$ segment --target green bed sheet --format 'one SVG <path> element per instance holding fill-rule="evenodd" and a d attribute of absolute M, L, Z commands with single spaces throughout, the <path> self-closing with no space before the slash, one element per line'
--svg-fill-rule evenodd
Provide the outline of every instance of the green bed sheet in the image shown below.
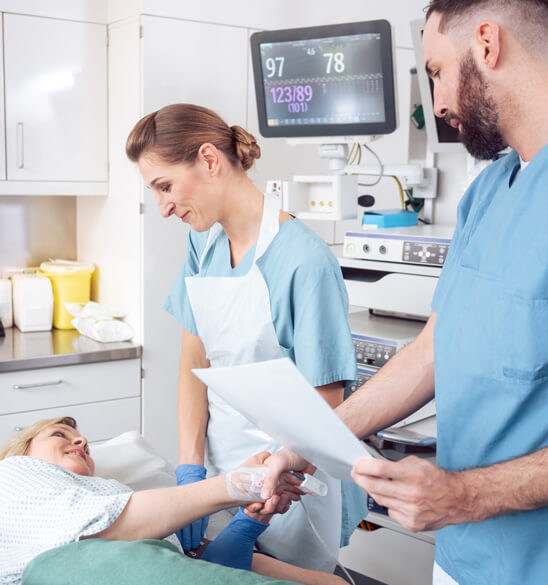
<path fill-rule="evenodd" d="M 118 541 L 103 539 L 90 539 L 68 544 L 45 552 L 34 559 L 25 569 L 22 581 L 23 585 L 272 585 L 292 583 L 261 576 L 251 572 L 229 568 L 204 561 L 191 559 L 182 554 L 171 544 L 162 540 Z"/>

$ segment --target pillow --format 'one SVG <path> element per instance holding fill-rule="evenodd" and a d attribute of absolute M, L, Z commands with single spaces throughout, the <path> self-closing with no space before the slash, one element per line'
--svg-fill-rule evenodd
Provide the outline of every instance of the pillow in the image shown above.
<path fill-rule="evenodd" d="M 108 479 L 115 479 L 136 491 L 176 486 L 176 481 L 174 468 L 150 446 L 137 431 L 129 431 L 98 445 L 90 445 L 90 451 L 96 465 L 95 472 L 96 476 Z"/>

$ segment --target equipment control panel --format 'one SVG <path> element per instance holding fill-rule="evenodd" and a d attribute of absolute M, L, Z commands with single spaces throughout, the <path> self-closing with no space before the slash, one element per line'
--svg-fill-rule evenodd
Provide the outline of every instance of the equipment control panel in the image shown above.
<path fill-rule="evenodd" d="M 425 243 L 413 241 L 405 241 L 404 239 L 401 260 L 404 262 L 410 262 L 418 264 L 430 264 L 439 266 L 444 264 L 447 253 L 449 247 L 448 244 L 443 244 L 431 242 L 429 243 Z"/>
<path fill-rule="evenodd" d="M 415 339 L 424 326 L 424 322 L 373 315 L 367 310 L 362 310 L 349 313 L 349 323 L 353 342 L 356 354 L 358 377 L 354 382 L 345 389 L 344 398 L 347 398 L 368 380 L 398 351 Z"/>
<path fill-rule="evenodd" d="M 347 386 L 344 391 L 344 399 L 346 399 L 350 396 L 368 380 L 376 373 L 377 369 L 372 369 L 362 368 L 358 367 L 358 376 L 356 380 L 352 384 Z"/>
<path fill-rule="evenodd" d="M 397 343 L 391 343 L 383 342 L 374 338 L 353 334 L 352 337 L 356 353 L 357 365 L 381 367 L 397 352 Z"/>
<path fill-rule="evenodd" d="M 453 227 L 425 225 L 405 228 L 393 228 L 359 232 L 347 232 L 345 236 L 343 251 L 344 256 L 359 259 L 436 266 L 443 266 L 450 245 Z"/>

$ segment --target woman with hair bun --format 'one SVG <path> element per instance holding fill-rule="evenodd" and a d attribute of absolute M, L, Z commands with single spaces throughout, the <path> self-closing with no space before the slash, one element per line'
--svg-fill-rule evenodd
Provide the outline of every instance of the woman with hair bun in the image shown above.
<path fill-rule="evenodd" d="M 126 147 L 127 156 L 136 163 L 146 184 L 155 192 L 160 213 L 165 217 L 175 215 L 191 227 L 187 244 L 186 259 L 164 307 L 183 325 L 183 334 L 178 391 L 179 459 L 177 478 L 179 485 L 202 480 L 207 475 L 219 475 L 248 456 L 263 451 L 273 452 L 280 446 L 206 388 L 191 372 L 192 368 L 227 366 L 290 357 L 300 370 L 333 408 L 342 401 L 344 383 L 356 377 L 355 354 L 347 320 L 348 300 L 339 265 L 324 241 L 299 221 L 281 210 L 276 197 L 261 192 L 245 174 L 262 152 L 253 136 L 239 126 L 230 126 L 213 111 L 191 104 L 174 104 L 141 118 L 129 135 Z M 292 507 L 286 515 L 274 519 L 268 532 L 257 541 L 263 551 L 301 567 L 332 572 L 335 564 L 311 529 L 301 505 Z M 330 486 L 328 496 L 307 501 L 312 519 L 334 556 L 338 554 L 341 530 L 341 484 L 318 471 L 317 475 Z M 197 547 L 208 523 L 207 517 L 184 528 L 180 537 L 185 550 Z M 229 520 L 216 518 L 221 525 Z"/>

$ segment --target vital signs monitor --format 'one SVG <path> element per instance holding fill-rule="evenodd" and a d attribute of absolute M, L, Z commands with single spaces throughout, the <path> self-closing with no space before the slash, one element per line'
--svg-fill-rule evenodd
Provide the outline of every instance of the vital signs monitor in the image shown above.
<path fill-rule="evenodd" d="M 386 19 L 363 22 L 261 32 L 251 35 L 251 48 L 260 131 L 264 137 L 307 137 L 387 134 L 393 132 L 396 126 L 394 82 L 391 29 Z"/>

